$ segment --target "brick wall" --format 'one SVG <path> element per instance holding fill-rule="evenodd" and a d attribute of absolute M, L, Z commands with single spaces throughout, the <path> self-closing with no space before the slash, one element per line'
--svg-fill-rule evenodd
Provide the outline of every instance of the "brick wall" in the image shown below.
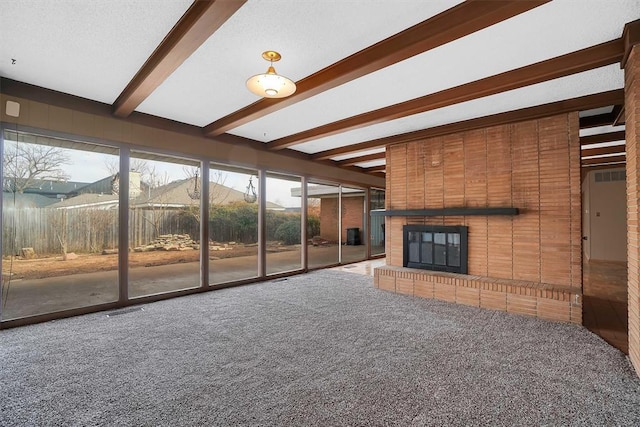
<path fill-rule="evenodd" d="M 484 308 L 537 317 L 550 320 L 582 324 L 582 302 L 580 293 L 567 287 L 561 287 L 531 282 L 479 277 L 459 274 L 433 272 L 422 270 L 385 266 L 374 270 L 374 285 L 380 289 L 413 296 Z"/>
<path fill-rule="evenodd" d="M 640 169 L 638 145 L 640 141 L 640 45 L 635 45 L 632 50 L 625 65 L 625 98 L 626 142 L 627 221 L 628 290 L 629 356 L 636 370 L 640 375 L 640 231 L 638 227 L 640 203 Z"/>
<path fill-rule="evenodd" d="M 342 236 L 341 238 L 343 243 L 347 241 L 347 228 L 360 228 L 360 238 L 362 243 L 365 237 L 363 227 L 364 196 L 342 196 Z M 321 203 L 320 226 L 321 238 L 331 241 L 337 241 L 338 231 L 338 197 L 334 198 L 322 198 Z"/>
<path fill-rule="evenodd" d="M 489 128 L 388 147 L 387 153 L 387 209 L 417 209 L 451 207 L 518 207 L 521 213 L 517 216 L 422 217 L 388 217 L 387 222 L 387 264 L 402 267 L 402 226 L 406 224 L 465 225 L 469 226 L 469 275 L 560 285 L 582 290 L 581 254 L 581 217 L 578 115 L 573 113 L 538 120 Z"/>

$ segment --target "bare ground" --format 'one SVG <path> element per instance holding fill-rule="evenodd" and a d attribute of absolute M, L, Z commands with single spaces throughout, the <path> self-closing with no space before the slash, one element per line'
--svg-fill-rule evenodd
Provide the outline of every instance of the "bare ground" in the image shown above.
<path fill-rule="evenodd" d="M 61 276 L 100 271 L 116 270 L 118 266 L 118 254 L 107 255 L 93 254 L 78 254 L 76 259 L 63 261 L 61 255 L 49 256 L 44 256 L 28 260 L 17 257 L 4 257 L 2 265 L 2 272 L 3 278 L 21 279 L 34 279 Z M 198 262 L 201 251 L 195 250 L 188 250 L 184 251 L 129 252 L 129 264 L 130 268 L 144 267 L 193 262 Z M 210 259 L 217 259 L 257 255 L 257 245 L 246 246 L 238 245 L 229 250 L 220 251 L 210 250 Z M 282 251 L 292 249 L 286 246 L 268 247 L 268 251 Z"/>

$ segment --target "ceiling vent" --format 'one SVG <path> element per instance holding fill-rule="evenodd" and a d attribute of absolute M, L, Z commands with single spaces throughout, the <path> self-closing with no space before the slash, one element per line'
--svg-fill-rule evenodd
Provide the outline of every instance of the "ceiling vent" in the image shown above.
<path fill-rule="evenodd" d="M 624 169 L 619 171 L 604 171 L 595 173 L 595 182 L 598 183 L 602 182 L 621 181 L 626 181 L 626 174 Z"/>

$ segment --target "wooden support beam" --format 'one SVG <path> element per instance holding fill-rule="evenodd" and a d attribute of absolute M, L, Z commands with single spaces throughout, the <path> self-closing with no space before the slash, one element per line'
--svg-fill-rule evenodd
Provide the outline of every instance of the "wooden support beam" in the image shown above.
<path fill-rule="evenodd" d="M 363 168 L 363 171 L 367 173 L 376 173 L 385 172 L 386 170 L 386 163 L 385 165 L 373 166 L 374 167 Z"/>
<path fill-rule="evenodd" d="M 598 170 L 614 169 L 621 168 L 625 168 L 626 166 L 626 162 L 619 162 L 619 163 L 608 165 L 581 165 L 582 177 L 583 180 L 586 173 L 587 172 Z"/>
<path fill-rule="evenodd" d="M 358 157 L 351 158 L 335 162 L 339 166 L 352 166 L 358 164 L 356 163 L 360 163 L 377 160 L 385 159 L 386 155 L 385 151 L 380 153 L 376 153 Z"/>
<path fill-rule="evenodd" d="M 268 148 L 277 150 L 286 148 L 309 141 L 376 124 L 409 116 L 492 95 L 512 90 L 620 62 L 623 55 L 624 44 L 621 38 L 547 60 L 461 85 L 400 103 L 354 116 L 281 138 L 267 144 Z"/>
<path fill-rule="evenodd" d="M 127 117 L 196 50 L 244 4 L 247 0 L 196 0 L 189 8 L 143 65 L 116 100 L 113 105 L 113 114 L 119 117 Z"/>
<path fill-rule="evenodd" d="M 468 0 L 439 14 L 343 59 L 297 82 L 297 91 L 287 98 L 275 99 L 264 98 L 246 107 L 207 125 L 203 130 L 206 135 L 215 136 L 237 127 L 358 78 L 384 68 L 478 31 L 544 4 L 551 0 L 519 1 L 504 1 Z"/>
<path fill-rule="evenodd" d="M 615 117 L 612 124 L 613 126 L 624 125 L 625 123 L 625 110 L 624 106 L 619 106 L 620 108 L 619 110 L 613 109 L 615 110 L 611 113 L 616 116 Z"/>
<path fill-rule="evenodd" d="M 609 142 L 620 141 L 625 141 L 625 131 L 618 131 L 616 132 L 611 132 L 594 135 L 582 137 L 580 137 L 580 145 L 588 145 L 592 144 Z"/>
<path fill-rule="evenodd" d="M 597 108 L 620 103 L 624 100 L 624 91 L 620 89 L 551 103 L 482 117 L 435 127 L 363 142 L 316 153 L 310 157 L 314 160 L 321 160 L 351 153 L 355 153 L 393 144 L 415 141 L 433 137 L 462 132 L 470 130 L 529 120 L 577 111 Z"/>
<path fill-rule="evenodd" d="M 626 155 L 621 155 L 619 156 L 614 156 L 604 157 L 589 159 L 581 160 L 581 165 L 599 165 L 611 163 L 617 163 L 626 161 Z"/>
<path fill-rule="evenodd" d="M 582 158 L 586 157 L 595 156 L 615 154 L 621 154 L 625 153 L 626 146 L 625 144 L 616 145 L 607 147 L 588 149 L 581 150 L 581 156 Z"/>

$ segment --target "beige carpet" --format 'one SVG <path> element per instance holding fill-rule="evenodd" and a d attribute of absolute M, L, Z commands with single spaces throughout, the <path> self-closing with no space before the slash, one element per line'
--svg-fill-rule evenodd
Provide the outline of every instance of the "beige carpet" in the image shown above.
<path fill-rule="evenodd" d="M 64 426 L 182 426 L 201 425 L 310 426 L 533 425 L 640 425 L 640 382 L 624 355 L 584 328 L 388 293 L 373 288 L 370 277 L 338 271 L 321 271 L 277 281 L 223 290 L 145 305 L 143 311 L 127 309 L 109 317 L 100 313 L 0 332 L 0 426 Z"/>

